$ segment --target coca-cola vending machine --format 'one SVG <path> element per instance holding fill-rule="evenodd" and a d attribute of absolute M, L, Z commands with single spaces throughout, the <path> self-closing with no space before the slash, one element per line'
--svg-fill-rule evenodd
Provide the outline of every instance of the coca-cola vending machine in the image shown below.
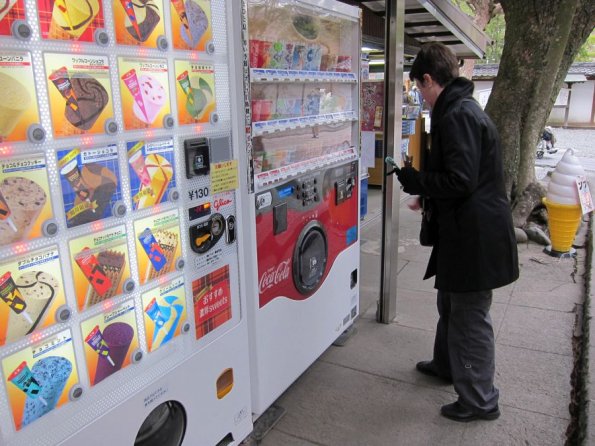
<path fill-rule="evenodd" d="M 241 67 L 233 62 L 243 56 L 236 43 L 241 23 L 235 0 L 10 0 L 0 2 L 0 442 L 6 446 L 85 445 L 237 445 L 252 431 L 244 264 L 251 262 L 243 245 L 252 233 L 246 230 L 247 190 L 246 156 L 242 107 Z"/>
<path fill-rule="evenodd" d="M 258 418 L 275 400 L 328 346 L 350 326 L 358 313 L 359 297 L 358 273 L 359 267 L 359 73 L 360 9 L 332 0 L 242 0 L 246 125 L 246 136 L 253 207 L 254 257 L 252 274 L 254 294 L 248 300 L 253 412 Z"/>

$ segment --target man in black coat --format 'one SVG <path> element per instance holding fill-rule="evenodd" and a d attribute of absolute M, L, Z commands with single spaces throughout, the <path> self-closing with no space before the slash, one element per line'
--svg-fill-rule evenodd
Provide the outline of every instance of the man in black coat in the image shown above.
<path fill-rule="evenodd" d="M 495 369 L 495 345 L 490 310 L 493 289 L 509 284 L 518 278 L 518 258 L 510 206 L 505 189 L 499 137 L 494 124 L 472 97 L 474 83 L 459 76 L 457 58 L 447 47 L 439 43 L 429 43 L 422 47 L 411 68 L 410 79 L 415 81 L 424 99 L 431 106 L 431 146 L 422 172 L 407 166 L 396 172 L 405 192 L 427 198 L 432 205 L 432 217 L 437 224 L 434 244 L 424 279 L 434 276 L 439 316 L 432 360 L 419 362 L 416 367 L 418 371 L 453 382 L 459 400 L 441 407 L 441 415 L 457 421 L 492 420 L 499 417 L 498 390 L 493 384 Z"/>

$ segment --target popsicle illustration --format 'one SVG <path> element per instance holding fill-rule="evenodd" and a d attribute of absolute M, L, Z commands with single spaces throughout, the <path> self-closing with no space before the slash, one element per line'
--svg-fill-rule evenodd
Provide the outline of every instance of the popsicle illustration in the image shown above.
<path fill-rule="evenodd" d="M 192 91 L 192 87 L 190 81 L 188 71 L 184 70 L 177 78 L 177 79 L 182 89 L 187 97 L 187 101 L 191 104 L 189 105 L 194 105 L 194 96 Z"/>
<path fill-rule="evenodd" d="M 76 258 L 75 261 L 95 291 L 101 296 L 105 295 L 112 287 L 112 283 L 108 276 L 106 275 L 98 261 L 97 257 L 90 252 L 89 248 L 85 247 Z"/>
<path fill-rule="evenodd" d="M 140 86 L 137 75 L 135 69 L 131 69 L 121 77 L 124 82 L 129 90 L 135 102 L 145 117 L 146 121 L 148 121 L 147 111 L 146 110 L 144 101 L 140 90 Z"/>
<path fill-rule="evenodd" d="M 150 302 L 145 309 L 145 311 L 147 314 L 155 324 L 158 330 L 165 325 L 169 318 L 170 314 L 166 315 L 163 307 L 159 306 L 155 297 Z"/>
<path fill-rule="evenodd" d="M 167 259 L 162 249 L 153 234 L 150 228 L 146 228 L 139 236 L 138 238 L 142 246 L 150 260 L 153 267 L 156 271 L 160 271 L 167 263 Z"/>
<path fill-rule="evenodd" d="M 61 174 L 66 178 L 77 195 L 81 200 L 91 203 L 90 198 L 91 194 L 81 175 L 80 171 L 78 167 L 78 163 L 76 159 L 73 160 L 66 164 L 61 170 Z M 94 213 L 95 209 L 91 208 Z"/>
<path fill-rule="evenodd" d="M 187 15 L 185 6 L 184 5 L 184 0 L 172 0 L 172 4 L 174 7 L 182 23 L 189 35 L 191 37 L 191 33 Z"/>
<path fill-rule="evenodd" d="M 133 2 L 128 0 L 119 0 L 124 8 L 127 15 L 134 29 L 137 34 L 139 40 L 142 39 L 141 33 L 139 27 L 135 11 L 134 12 Z"/>
<path fill-rule="evenodd" d="M 139 150 L 129 158 L 129 162 L 131 166 L 134 170 L 136 174 L 139 178 L 143 186 L 147 187 L 151 187 L 151 178 L 149 174 L 145 163 L 145 159 L 143 155 L 141 150 Z"/>
<path fill-rule="evenodd" d="M 80 118 L 82 119 L 77 98 L 74 91 L 69 75 L 67 67 L 61 67 L 53 72 L 49 77 L 61 94 L 66 100 L 67 106 L 77 113 Z"/>
<path fill-rule="evenodd" d="M 114 368 L 115 364 L 113 360 L 110 356 L 110 352 L 109 347 L 105 340 L 104 341 L 103 335 L 98 325 L 86 336 L 85 341 L 100 357 L 104 357 Z"/>
<path fill-rule="evenodd" d="M 49 404 L 40 395 L 42 389 L 30 370 L 26 361 L 23 361 L 11 374 L 8 378 L 8 381 L 12 383 L 16 386 L 28 396 L 34 399 L 37 399 L 46 406 Z"/>
<path fill-rule="evenodd" d="M 0 297 L 16 314 L 20 314 L 26 319 L 28 323 L 33 324 L 33 321 L 30 315 L 26 312 L 27 305 L 13 279 L 10 272 L 7 272 L 0 277 Z"/>
<path fill-rule="evenodd" d="M 11 216 L 11 211 L 1 191 L 0 192 L 0 221 L 4 220 L 10 227 L 14 232 L 18 232 L 17 228 L 10 216 Z"/>
<path fill-rule="evenodd" d="M 55 0 L 55 5 L 66 20 L 71 30 L 75 29 L 68 13 L 68 11 L 65 0 Z"/>

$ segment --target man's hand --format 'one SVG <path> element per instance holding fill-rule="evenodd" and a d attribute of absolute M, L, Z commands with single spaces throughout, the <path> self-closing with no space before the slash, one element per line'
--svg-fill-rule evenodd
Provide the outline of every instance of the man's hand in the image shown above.
<path fill-rule="evenodd" d="M 396 173 L 398 180 L 402 184 L 404 192 L 408 193 L 411 195 L 420 195 L 422 191 L 421 185 L 419 182 L 419 172 L 415 168 L 411 167 L 404 167 L 397 171 Z"/>

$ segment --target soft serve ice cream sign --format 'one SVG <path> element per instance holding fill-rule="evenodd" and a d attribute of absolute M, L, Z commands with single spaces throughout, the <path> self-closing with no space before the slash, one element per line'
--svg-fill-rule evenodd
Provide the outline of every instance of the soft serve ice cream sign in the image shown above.
<path fill-rule="evenodd" d="M 573 255 L 572 244 L 583 214 L 593 210 L 593 204 L 586 179 L 584 170 L 572 149 L 568 149 L 560 160 L 551 176 L 547 194 L 544 200 L 548 212 L 550 235 L 552 243 L 551 247 L 546 248 L 546 252 L 558 257 Z"/>

